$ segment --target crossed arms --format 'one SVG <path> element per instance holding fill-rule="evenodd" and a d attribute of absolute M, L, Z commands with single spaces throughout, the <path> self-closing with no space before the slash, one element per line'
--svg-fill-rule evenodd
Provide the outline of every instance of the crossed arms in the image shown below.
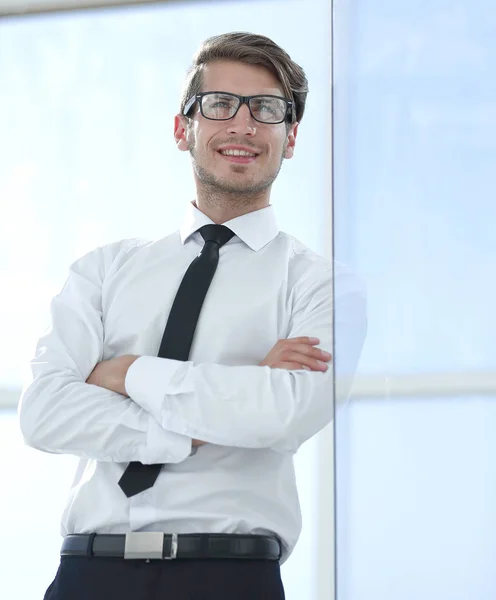
<path fill-rule="evenodd" d="M 105 270 L 94 261 L 104 262 L 103 249 L 98 249 L 74 263 L 62 292 L 51 301 L 52 326 L 38 343 L 35 357 L 31 363 L 31 375 L 24 387 L 19 406 L 21 430 L 28 445 L 47 452 L 71 454 L 84 458 L 113 462 L 178 463 L 190 456 L 193 439 L 220 445 L 247 448 L 268 448 L 283 452 L 296 452 L 300 445 L 329 423 L 333 415 L 333 368 L 325 372 L 293 371 L 256 365 L 230 366 L 212 363 L 199 364 L 147 356 L 124 355 L 111 361 L 122 369 L 109 389 L 87 381 L 103 358 L 104 336 L 101 293 Z M 303 286 L 295 304 L 288 337 L 304 335 L 319 337 L 323 349 L 332 351 L 332 324 L 333 314 L 328 275 L 310 285 Z M 336 308 L 348 307 L 341 322 L 337 309 L 336 330 L 339 335 L 349 335 L 351 341 L 342 361 L 345 371 L 354 372 L 365 334 L 365 303 L 363 291 L 351 278 L 348 292 L 336 300 Z"/>

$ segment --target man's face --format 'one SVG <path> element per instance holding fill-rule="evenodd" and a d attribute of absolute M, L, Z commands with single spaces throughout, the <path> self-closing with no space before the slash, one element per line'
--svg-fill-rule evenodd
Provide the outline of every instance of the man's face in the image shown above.
<path fill-rule="evenodd" d="M 195 175 L 197 180 L 221 192 L 250 195 L 260 193 L 269 188 L 279 173 L 283 158 L 292 158 L 297 132 L 297 124 L 292 124 L 288 131 L 286 123 L 270 124 L 261 123 L 253 119 L 246 104 L 241 105 L 235 117 L 226 121 L 218 121 L 206 119 L 202 116 L 197 102 L 189 124 L 187 118 L 177 115 L 175 122 L 175 138 L 180 150 L 190 150 Z M 214 91 L 223 91 L 245 96 L 264 94 L 284 96 L 277 78 L 265 67 L 245 64 L 240 62 L 220 61 L 205 66 L 203 73 L 203 92 Z M 227 156 L 220 152 L 233 147 L 257 154 L 254 158 Z"/>

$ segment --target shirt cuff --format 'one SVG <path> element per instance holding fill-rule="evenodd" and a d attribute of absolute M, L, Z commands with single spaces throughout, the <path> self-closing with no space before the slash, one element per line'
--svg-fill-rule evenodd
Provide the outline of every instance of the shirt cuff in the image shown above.
<path fill-rule="evenodd" d="M 128 396 L 146 411 L 155 417 L 156 421 L 161 424 L 163 420 L 162 416 L 162 412 L 167 391 L 172 379 L 178 370 L 185 367 L 188 363 L 172 359 L 166 359 L 158 357 L 141 356 L 131 365 L 127 372 L 124 384 Z"/>
<path fill-rule="evenodd" d="M 141 460 L 142 464 L 179 463 L 193 454 L 192 450 L 197 448 L 192 446 L 192 439 L 186 436 L 164 430 L 150 414 L 148 430 L 147 441 Z"/>

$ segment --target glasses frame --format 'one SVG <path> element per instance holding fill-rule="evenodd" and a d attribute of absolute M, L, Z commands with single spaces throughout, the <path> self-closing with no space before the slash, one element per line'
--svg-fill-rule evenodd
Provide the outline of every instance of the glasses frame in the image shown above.
<path fill-rule="evenodd" d="M 186 103 L 182 114 L 187 117 L 193 106 L 197 102 L 199 103 L 201 115 L 206 119 L 216 121 L 225 121 L 230 120 L 235 117 L 240 108 L 243 104 L 247 105 L 251 115 L 254 120 L 263 124 L 269 125 L 282 123 L 286 121 L 292 122 L 294 102 L 291 100 L 281 96 L 266 94 L 260 94 L 249 96 L 242 96 L 230 92 L 220 91 L 210 91 L 197 94 L 189 99 Z M 222 94 L 234 97 L 240 100 L 238 107 L 232 116 L 224 119 L 216 119 L 205 116 L 203 111 L 202 100 L 203 97 L 210 94 Z M 250 100 L 261 97 L 275 98 L 282 100 L 286 103 L 286 112 L 282 120 L 275 122 L 268 122 L 257 119 L 253 114 L 250 104 Z"/>

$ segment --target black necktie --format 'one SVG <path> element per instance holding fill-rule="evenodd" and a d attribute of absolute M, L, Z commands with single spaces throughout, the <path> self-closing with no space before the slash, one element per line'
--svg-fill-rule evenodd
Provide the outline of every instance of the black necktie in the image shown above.
<path fill-rule="evenodd" d="M 191 263 L 182 280 L 174 300 L 164 332 L 158 355 L 159 357 L 187 361 L 201 309 L 218 264 L 219 258 L 219 249 L 234 236 L 234 232 L 222 225 L 212 224 L 201 227 L 199 231 L 205 241 L 204 245 L 200 253 Z M 145 465 L 140 462 L 130 462 L 118 483 L 128 498 L 153 486 L 163 465 L 161 464 Z"/>

